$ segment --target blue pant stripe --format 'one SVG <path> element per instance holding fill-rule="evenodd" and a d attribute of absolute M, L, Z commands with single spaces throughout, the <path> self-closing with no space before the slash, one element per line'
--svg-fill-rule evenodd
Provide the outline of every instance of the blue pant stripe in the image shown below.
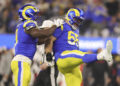
<path fill-rule="evenodd" d="M 80 58 L 81 60 L 82 56 L 74 54 L 68 54 L 64 56 L 59 56 L 62 58 L 72 57 L 76 58 Z"/>
<path fill-rule="evenodd" d="M 84 56 L 73 54 L 67 54 L 69 55 L 61 56 L 60 57 L 60 58 L 64 58 L 71 57 L 78 58 L 83 60 L 83 62 L 88 63 L 92 62 L 97 60 L 97 54 L 85 54 Z"/>
<path fill-rule="evenodd" d="M 22 69 L 21 66 L 21 62 L 19 60 L 18 65 L 19 69 L 18 76 L 18 86 L 21 86 L 21 73 Z"/>

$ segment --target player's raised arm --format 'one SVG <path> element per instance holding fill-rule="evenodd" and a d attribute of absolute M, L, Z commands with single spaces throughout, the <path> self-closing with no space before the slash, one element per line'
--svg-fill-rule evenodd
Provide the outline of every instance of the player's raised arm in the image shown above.
<path fill-rule="evenodd" d="M 41 30 L 36 27 L 34 27 L 29 30 L 25 30 L 25 32 L 29 34 L 33 37 L 37 38 L 38 37 L 49 37 L 51 34 L 52 36 L 52 34 L 56 28 L 56 25 L 53 25 L 53 26 L 49 28 L 44 30 L 45 29 Z"/>
<path fill-rule="evenodd" d="M 63 20 L 62 19 L 58 19 L 53 22 L 51 20 L 46 20 L 43 22 L 42 26 L 39 27 L 39 28 L 45 29 L 43 31 L 45 31 L 45 33 L 44 34 L 46 35 L 47 34 L 49 33 L 50 34 L 51 32 L 47 32 L 47 30 L 51 30 L 53 26 L 55 26 L 56 25 L 58 28 L 60 25 L 63 24 Z M 51 39 L 51 35 L 49 35 L 49 37 L 46 37 L 46 36 L 41 36 L 41 37 L 39 37 L 39 39 L 38 39 L 38 44 L 40 45 L 41 44 L 45 43 L 46 45 L 49 45 L 53 41 L 53 39 Z M 54 31 L 55 32 L 56 30 Z M 51 28 L 51 29 L 50 28 Z M 42 30 L 41 30 L 42 31 Z M 47 33 L 46 32 L 47 32 Z M 46 33 L 46 34 L 45 33 Z M 53 33 L 54 34 L 54 33 Z M 47 43 L 47 44 L 46 43 Z M 49 49 L 50 50 L 50 49 Z"/>
<path fill-rule="evenodd" d="M 29 34 L 33 37 L 37 38 L 37 37 L 41 38 L 45 38 L 48 37 L 53 34 L 54 30 L 58 27 L 63 23 L 63 20 L 59 19 L 58 19 L 53 22 L 49 20 L 45 20 L 43 23 L 43 25 L 39 28 L 44 28 L 42 29 L 38 29 L 38 27 L 36 23 L 34 22 L 30 22 L 30 25 L 29 23 L 25 25 L 24 29 L 25 27 L 25 32 Z"/>

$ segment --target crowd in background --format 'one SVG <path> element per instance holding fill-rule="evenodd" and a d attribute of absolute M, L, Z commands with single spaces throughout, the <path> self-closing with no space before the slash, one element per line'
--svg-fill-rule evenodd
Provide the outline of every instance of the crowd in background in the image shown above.
<path fill-rule="evenodd" d="M 9 50 L 8 51 L 6 47 L 1 47 L 0 50 L 0 86 L 12 86 L 13 85 L 12 82 L 12 74 L 10 66 L 10 64 L 14 54 L 12 49 Z"/>
<path fill-rule="evenodd" d="M 84 10 L 86 15 L 85 14 L 86 19 L 84 23 L 82 24 L 86 24 L 82 27 L 81 28 L 81 35 L 87 36 L 91 36 L 95 37 L 99 36 L 108 37 L 110 36 L 115 37 L 120 36 L 120 4 L 119 6 L 120 2 L 119 0 L 0 0 L 0 33 L 14 33 L 15 31 L 18 20 L 18 9 L 23 5 L 27 3 L 29 3 L 33 4 L 39 8 L 40 10 L 40 14 L 39 14 L 42 18 L 47 19 L 51 18 L 52 17 L 59 16 L 63 16 L 63 18 L 65 14 L 69 8 L 74 8 L 72 7 L 80 8 Z"/>
<path fill-rule="evenodd" d="M 120 0 L 0 0 L 0 33 L 14 33 L 19 20 L 18 13 L 18 9 L 25 4 L 28 3 L 32 4 L 36 6 L 40 9 L 40 13 L 39 14 L 41 17 L 39 21 L 41 22 L 42 20 L 49 19 L 53 17 L 59 17 L 64 18 L 65 16 L 65 14 L 69 8 L 73 8 L 75 7 L 83 9 L 85 12 L 85 21 L 83 22 L 83 26 L 80 27 L 80 34 L 81 36 L 92 37 L 105 37 L 103 38 L 110 37 L 119 37 L 120 35 Z M 104 61 L 100 61 L 88 64 L 84 64 L 83 67 L 83 73 L 84 83 L 83 81 L 84 86 L 120 86 L 120 55 L 114 55 L 114 63 L 110 68 Z M 10 68 L 10 62 L 12 59 L 13 55 L 12 50 L 6 50 L 6 48 L 0 48 L 0 83 L 3 82 L 5 83 L 5 86 L 13 86 L 11 73 Z M 36 62 L 36 60 L 34 60 L 33 71 L 34 74 L 38 73 L 40 70 L 38 64 L 39 66 L 39 62 Z M 102 49 L 98 49 L 98 53 L 100 50 Z M 92 53 L 92 51 L 89 51 L 89 53 Z M 34 67 L 35 69 L 37 72 L 34 71 Z M 32 76 L 35 77 L 35 75 Z"/>

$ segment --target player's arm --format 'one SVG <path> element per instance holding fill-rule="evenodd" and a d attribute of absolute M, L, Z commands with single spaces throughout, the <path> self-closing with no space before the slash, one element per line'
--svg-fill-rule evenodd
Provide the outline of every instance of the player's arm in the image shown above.
<path fill-rule="evenodd" d="M 63 32 L 63 25 L 61 25 L 61 27 L 56 28 L 56 29 L 53 34 L 49 39 L 47 43 L 46 41 L 46 46 L 45 51 L 46 53 L 51 52 L 52 52 L 53 44 L 53 43 Z"/>
<path fill-rule="evenodd" d="M 49 38 L 50 39 L 46 41 L 45 46 L 45 51 L 47 59 L 47 61 L 51 61 L 53 56 L 51 53 L 53 50 L 52 50 L 53 48 L 53 44 L 56 39 L 62 34 L 63 30 L 62 31 L 61 27 L 59 27 L 54 31 L 53 35 Z"/>
<path fill-rule="evenodd" d="M 45 53 L 51 53 L 52 52 L 53 44 L 53 43 L 56 39 L 56 37 L 52 36 L 45 42 Z"/>
<path fill-rule="evenodd" d="M 48 28 L 53 26 L 54 24 L 58 26 L 59 27 L 63 22 L 63 20 L 59 19 L 57 19 L 57 20 L 53 22 L 49 20 L 45 20 L 42 25 L 42 26 L 39 27 L 41 28 L 48 29 Z M 44 36 L 45 37 L 39 37 L 38 44 L 42 44 L 46 42 L 47 44 L 46 45 L 51 42 L 50 39 L 52 38 L 48 37 Z M 48 34 L 47 32 L 45 35 Z M 48 30 L 48 32 L 49 32 L 49 31 Z"/>
<path fill-rule="evenodd" d="M 52 61 L 53 53 L 52 55 L 53 42 L 57 39 L 53 36 L 51 36 L 45 43 L 45 47 L 46 59 L 48 61 Z"/>
<path fill-rule="evenodd" d="M 38 38 L 37 45 L 45 44 L 45 42 L 50 38 L 47 37 L 45 38 Z"/>
<path fill-rule="evenodd" d="M 28 30 L 25 29 L 25 31 L 26 33 L 31 35 L 32 37 L 37 38 L 38 37 L 39 38 L 43 38 L 41 37 L 45 38 L 48 37 L 53 34 L 54 30 L 56 29 L 56 25 L 53 25 L 53 26 L 49 28 L 44 30 L 44 29 L 41 30 L 36 27 L 31 28 Z"/>

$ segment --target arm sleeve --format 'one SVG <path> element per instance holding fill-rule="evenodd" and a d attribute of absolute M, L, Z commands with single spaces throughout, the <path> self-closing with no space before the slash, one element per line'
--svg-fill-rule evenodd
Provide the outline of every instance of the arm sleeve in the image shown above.
<path fill-rule="evenodd" d="M 56 29 L 53 34 L 54 37 L 57 38 L 62 34 L 63 30 L 63 25 L 61 25 L 61 27 L 56 28 Z"/>
<path fill-rule="evenodd" d="M 32 28 L 37 27 L 37 22 L 36 22 L 32 20 L 28 20 L 30 21 L 26 21 L 23 25 L 23 28 L 26 30 L 30 30 Z"/>

